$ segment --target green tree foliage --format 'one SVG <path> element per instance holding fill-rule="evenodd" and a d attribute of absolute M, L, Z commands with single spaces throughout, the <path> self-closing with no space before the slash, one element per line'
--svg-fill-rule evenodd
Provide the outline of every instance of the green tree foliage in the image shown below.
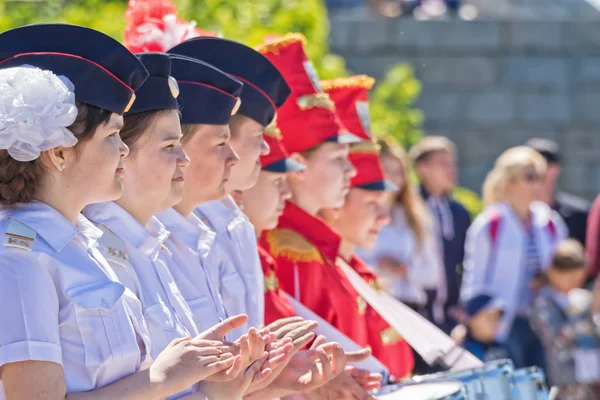
<path fill-rule="evenodd" d="M 199 28 L 217 33 L 225 37 L 253 46 L 261 42 L 265 36 L 297 32 L 304 34 L 308 42 L 307 53 L 314 63 L 322 80 L 349 75 L 343 57 L 329 53 L 328 42 L 329 25 L 323 0 L 174 0 L 181 19 L 195 21 Z M 0 32 L 26 24 L 44 22 L 66 22 L 90 27 L 106 33 L 118 40 L 122 40 L 125 27 L 124 15 L 127 5 L 127 0 L 0 0 Z M 373 129 L 376 135 L 385 136 L 390 135 L 407 148 L 416 143 L 422 136 L 423 113 L 413 107 L 422 87 L 409 65 L 399 64 L 389 69 L 383 79 L 379 81 L 371 96 L 371 110 Z M 464 189 L 457 189 L 456 195 L 474 214 L 480 210 L 477 195 Z"/>
<path fill-rule="evenodd" d="M 327 37 L 329 28 L 326 9 L 322 0 L 257 0 L 249 1 L 227 0 L 175 0 L 180 18 L 196 22 L 198 27 L 205 30 L 216 32 L 224 37 L 239 41 L 252 46 L 259 44 L 265 36 L 296 32 L 304 34 L 307 38 L 309 43 L 307 51 L 323 79 L 348 75 L 343 58 L 329 53 Z M 127 5 L 126 0 L 72 0 L 12 1 L 0 0 L 0 31 L 31 23 L 44 22 L 65 22 L 88 26 L 106 33 L 118 40 L 122 40 L 125 27 L 124 15 Z"/>
<path fill-rule="evenodd" d="M 422 130 L 423 116 L 421 111 L 414 108 L 414 103 L 421 92 L 421 84 L 415 77 L 412 69 L 409 65 L 398 64 L 388 70 L 383 79 L 379 81 L 371 96 L 371 112 L 373 131 L 377 136 L 391 136 L 407 149 L 419 141 L 423 134 Z"/>
<path fill-rule="evenodd" d="M 483 203 L 481 199 L 478 194 L 466 188 L 462 187 L 458 187 L 453 190 L 452 196 L 455 200 L 463 204 L 470 214 L 473 220 L 483 209 Z"/>

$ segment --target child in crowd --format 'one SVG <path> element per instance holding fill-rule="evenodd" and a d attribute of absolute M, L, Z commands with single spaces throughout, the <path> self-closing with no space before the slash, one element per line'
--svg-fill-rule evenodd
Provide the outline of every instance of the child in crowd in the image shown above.
<path fill-rule="evenodd" d="M 468 351 L 483 361 L 491 361 L 511 357 L 504 346 L 495 340 L 501 318 L 504 312 L 504 308 L 501 302 L 488 294 L 480 294 L 471 298 L 467 303 L 465 309 L 465 317 L 463 323 L 454 328 L 451 336 Z"/>
<path fill-rule="evenodd" d="M 530 314 L 530 324 L 542 341 L 547 361 L 547 376 L 557 400 L 575 399 L 579 400 L 596 399 L 600 398 L 599 384 L 600 380 L 600 337 L 592 319 L 592 312 L 598 302 L 599 290 L 597 284 L 593 292 L 581 288 L 586 281 L 587 269 L 583 246 L 577 241 L 570 239 L 560 243 L 553 258 L 551 267 L 546 273 L 548 285 L 540 290 Z"/>

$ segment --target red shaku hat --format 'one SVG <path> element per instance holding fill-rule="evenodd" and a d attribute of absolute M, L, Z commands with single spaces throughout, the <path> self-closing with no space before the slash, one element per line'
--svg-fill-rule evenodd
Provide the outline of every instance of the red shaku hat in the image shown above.
<path fill-rule="evenodd" d="M 288 153 L 280 140 L 282 139 L 281 133 L 275 121 L 264 129 L 264 139 L 270 148 L 270 152 L 266 155 L 260 157 L 260 160 L 263 170 L 271 172 L 285 173 L 299 171 L 305 169 L 305 165 L 290 158 Z"/>
<path fill-rule="evenodd" d="M 364 75 L 359 75 L 351 77 L 334 79 L 320 82 L 325 93 L 329 94 L 335 105 L 337 113 L 345 127 L 353 134 L 364 140 L 371 140 L 372 136 L 371 132 L 369 108 L 369 91 L 375 83 L 375 79 Z"/>
<path fill-rule="evenodd" d="M 304 49 L 307 40 L 301 34 L 288 34 L 282 37 L 269 37 L 264 44 L 259 45 L 256 49 L 263 54 L 277 67 L 292 90 L 292 94 L 278 111 L 277 122 L 282 134 L 282 143 L 289 152 L 302 152 L 310 149 L 324 142 L 353 143 L 361 142 L 361 139 L 349 133 L 343 125 L 335 112 L 335 104 L 327 93 L 323 92 L 320 82 L 313 64 L 308 58 Z"/>
<path fill-rule="evenodd" d="M 393 191 L 398 190 L 398 187 L 385 178 L 385 174 L 379 158 L 379 147 L 372 139 L 358 144 L 351 146 L 350 153 L 348 158 L 356 170 L 356 174 L 351 181 L 351 187 L 374 191 Z"/>

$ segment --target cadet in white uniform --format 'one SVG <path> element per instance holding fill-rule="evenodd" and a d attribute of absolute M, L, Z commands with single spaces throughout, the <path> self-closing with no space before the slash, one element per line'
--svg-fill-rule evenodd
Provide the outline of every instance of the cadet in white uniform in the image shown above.
<path fill-rule="evenodd" d="M 137 294 L 141 301 L 150 332 L 153 345 L 152 356 L 156 357 L 172 340 L 182 337 L 199 335 L 190 311 L 169 271 L 170 253 L 164 244 L 170 233 L 153 215 L 178 202 L 183 189 L 182 170 L 190 162 L 180 144 L 180 129 L 177 99 L 178 93 L 177 84 L 170 76 L 170 57 L 162 53 L 145 53 L 137 56 L 151 75 L 138 91 L 136 101 L 125 117 L 121 136 L 131 151 L 129 158 L 124 161 L 124 167 L 128 175 L 128 182 L 120 199 L 115 202 L 93 204 L 84 209 L 84 215 L 105 232 L 99 247 L 122 283 Z M 147 179 L 152 174 L 153 180 Z"/>
<path fill-rule="evenodd" d="M 268 153 L 268 147 L 263 138 L 263 130 L 275 120 L 276 112 L 283 104 L 290 94 L 290 89 L 282 76 L 274 65 L 265 57 L 253 49 L 239 43 L 219 38 L 199 38 L 186 41 L 174 47 L 168 52 L 197 58 L 211 64 L 243 82 L 244 86 L 241 93 L 241 103 L 238 113 L 232 117 L 229 123 L 231 131 L 231 146 L 241 160 L 232 168 L 225 185 L 226 193 L 235 190 L 244 190 L 256 185 L 261 168 L 259 157 Z M 249 317 L 248 326 L 261 327 L 264 323 L 264 279 L 256 245 L 256 234 L 253 226 L 231 198 L 222 196 L 206 200 L 224 199 L 200 205 L 196 210 L 196 215 L 207 220 L 210 227 L 217 233 L 216 242 L 221 257 L 218 267 L 218 278 L 215 278 L 228 315 L 246 313 Z M 207 266 L 214 269 L 218 266 Z"/>
<path fill-rule="evenodd" d="M 232 314 L 226 314 L 223 301 L 215 282 L 218 277 L 219 252 L 214 243 L 216 235 L 207 225 L 191 212 L 206 197 L 217 196 L 223 180 L 231 165 L 237 158 L 229 146 L 228 141 L 229 131 L 227 125 L 239 102 L 238 97 L 242 87 L 242 83 L 210 65 L 191 58 L 171 54 L 172 74 L 179 84 L 180 92 L 179 98 L 184 105 L 180 116 L 183 134 L 182 143 L 193 163 L 183 171 L 185 181 L 183 201 L 173 208 L 156 215 L 172 234 L 165 243 L 177 261 L 171 269 L 174 278 L 189 306 L 200 331 Z M 229 339 L 234 340 L 247 331 L 241 328 L 229 335 Z"/>
<path fill-rule="evenodd" d="M 171 58 L 165 53 L 143 53 L 137 56 L 151 75 L 137 92 L 137 100 L 125 116 L 121 136 L 132 151 L 123 166 L 128 174 L 128 182 L 119 201 L 89 205 L 83 212 L 105 232 L 100 248 L 123 283 L 130 289 L 137 293 L 142 303 L 143 312 L 148 324 L 153 347 L 151 355 L 155 357 L 175 339 L 183 337 L 194 337 L 199 334 L 190 309 L 180 292 L 169 270 L 176 265 L 165 243 L 170 234 L 154 215 L 179 202 L 183 191 L 183 170 L 190 162 L 181 146 L 181 134 L 177 99 L 179 91 L 176 81 L 170 76 Z M 197 387 L 191 387 L 169 398 L 178 398 L 196 391 Z M 216 388 L 209 393 L 218 393 L 220 398 L 238 398 L 220 392 Z M 264 344 L 260 338 L 262 348 L 256 352 L 262 357 Z M 230 374 L 233 380 L 241 370 L 241 366 L 236 372 Z"/>
<path fill-rule="evenodd" d="M 94 30 L 70 25 L 43 24 L 23 27 L 0 34 L 1 59 L 0 82 L 3 104 L 0 114 L 0 232 L 4 233 L 0 253 L 0 303 L 5 305 L 0 313 L 0 372 L 4 389 L 0 386 L 0 398 L 55 399 L 72 392 L 86 392 L 82 398 L 121 398 L 126 395 L 165 397 L 232 365 L 234 359 L 230 354 L 217 363 L 217 355 L 223 351 L 207 342 L 173 344 L 151 367 L 151 372 L 138 372 L 151 348 L 148 332 L 137 297 L 122 285 L 96 247 L 103 233 L 79 213 L 86 204 L 116 199 L 121 195 L 122 161 L 129 151 L 118 135 L 122 122 L 121 116 L 135 99 L 133 93 L 147 79 L 147 72 L 141 63 L 118 42 Z"/>

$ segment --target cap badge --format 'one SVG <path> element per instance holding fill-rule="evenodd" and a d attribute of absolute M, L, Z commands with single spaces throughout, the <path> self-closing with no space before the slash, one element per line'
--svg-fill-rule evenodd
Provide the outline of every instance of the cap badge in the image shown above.
<path fill-rule="evenodd" d="M 132 93 L 131 97 L 129 102 L 124 110 L 124 113 L 127 113 L 131 108 L 135 101 L 136 97 L 135 93 Z"/>
<path fill-rule="evenodd" d="M 331 111 L 335 111 L 335 105 L 328 93 L 317 93 L 314 94 L 302 96 L 297 99 L 297 103 L 301 110 L 305 110 L 310 109 L 315 107 L 319 108 L 323 108 L 327 109 Z"/>
<path fill-rule="evenodd" d="M 173 97 L 177 99 L 180 93 L 180 90 L 177 82 L 176 79 L 171 76 L 168 77 L 168 82 L 169 88 Z"/>
<path fill-rule="evenodd" d="M 362 127 L 366 134 L 370 137 L 372 136 L 371 132 L 371 128 L 369 108 L 369 103 L 362 101 L 357 101 L 355 104 L 356 110 L 361 123 Z"/>
<path fill-rule="evenodd" d="M 317 72 L 312 62 L 311 61 L 307 61 L 303 63 L 304 68 L 312 84 L 316 91 L 321 92 L 323 91 Z"/>
<path fill-rule="evenodd" d="M 241 105 L 241 99 L 238 97 L 234 106 L 231 112 L 231 115 L 235 115 L 238 111 Z"/>

